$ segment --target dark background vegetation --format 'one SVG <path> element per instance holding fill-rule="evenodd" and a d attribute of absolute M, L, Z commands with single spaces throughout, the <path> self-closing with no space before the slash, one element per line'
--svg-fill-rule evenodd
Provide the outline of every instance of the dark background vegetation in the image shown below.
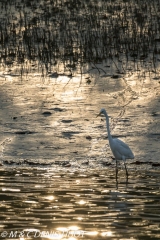
<path fill-rule="evenodd" d="M 120 73 L 124 73 L 127 68 L 127 62 L 130 60 L 134 62 L 134 70 L 137 70 L 137 62 L 148 70 L 157 73 L 157 66 L 160 60 L 158 56 L 160 53 L 160 0 L 153 1 L 147 0 L 123 0 L 119 1 L 99 0 L 47 0 L 11 0 L 0 0 L 0 68 L 3 69 L 9 68 L 11 72 L 14 66 L 21 73 L 40 70 L 42 74 L 46 74 L 54 72 L 54 68 L 57 64 L 62 63 L 65 70 L 72 72 L 72 71 L 89 63 L 99 63 L 111 59 Z"/>

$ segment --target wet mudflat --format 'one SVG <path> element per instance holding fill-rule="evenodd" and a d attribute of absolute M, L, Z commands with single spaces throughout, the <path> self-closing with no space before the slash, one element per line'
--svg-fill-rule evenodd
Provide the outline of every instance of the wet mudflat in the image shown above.
<path fill-rule="evenodd" d="M 108 143 L 105 119 L 104 117 L 96 118 L 101 108 L 105 108 L 110 116 L 110 126 L 112 136 L 120 138 L 130 146 L 136 156 L 135 161 L 155 163 L 159 163 L 159 148 L 160 128 L 159 97 L 160 85 L 159 80 L 153 80 L 153 76 L 144 78 L 136 74 L 129 77 L 115 79 L 98 74 L 92 75 L 90 84 L 87 83 L 88 75 L 84 74 L 82 78 L 78 75 L 71 78 L 64 75 L 59 75 L 56 77 L 47 77 L 43 80 L 40 75 L 32 75 L 28 76 L 22 80 L 17 76 L 12 76 L 8 73 L 0 75 L 1 85 L 0 119 L 1 123 L 0 128 L 1 151 L 3 163 L 13 164 L 11 163 L 22 164 L 26 162 L 41 164 L 51 164 L 57 161 L 72 161 L 72 165 L 78 161 L 80 163 L 89 159 L 98 162 L 97 159 L 106 161 L 111 160 L 112 155 L 109 148 Z"/>

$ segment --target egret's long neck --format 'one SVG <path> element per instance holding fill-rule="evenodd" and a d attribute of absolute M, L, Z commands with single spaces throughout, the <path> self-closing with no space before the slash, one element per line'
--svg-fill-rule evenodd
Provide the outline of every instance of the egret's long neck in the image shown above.
<path fill-rule="evenodd" d="M 110 133 L 109 122 L 109 118 L 107 113 L 105 111 L 106 122 L 108 134 L 108 137 L 109 141 L 112 141 L 112 137 Z"/>

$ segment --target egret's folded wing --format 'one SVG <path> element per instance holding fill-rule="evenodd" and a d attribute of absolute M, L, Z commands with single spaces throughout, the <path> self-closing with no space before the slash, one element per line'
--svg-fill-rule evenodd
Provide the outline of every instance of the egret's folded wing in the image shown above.
<path fill-rule="evenodd" d="M 131 150 L 128 145 L 119 139 L 115 138 L 117 139 L 113 139 L 114 143 L 115 146 L 114 146 L 117 152 L 122 155 L 126 158 L 134 158 L 134 156 Z"/>

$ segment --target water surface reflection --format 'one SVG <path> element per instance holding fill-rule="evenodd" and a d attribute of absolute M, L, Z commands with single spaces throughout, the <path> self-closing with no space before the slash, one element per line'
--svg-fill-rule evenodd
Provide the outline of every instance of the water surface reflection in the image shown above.
<path fill-rule="evenodd" d="M 0 219 L 0 232 L 7 231 L 9 240 L 11 231 L 17 231 L 13 237 L 20 240 L 31 239 L 48 239 L 70 239 L 68 240 L 91 239 L 160 239 L 159 217 L 160 215 L 160 194 L 159 189 L 160 175 L 160 171 L 152 169 L 145 171 L 132 171 L 127 185 L 125 182 L 125 176 L 121 170 L 118 186 L 116 185 L 114 169 L 84 169 L 83 173 L 75 169 L 67 170 L 48 168 L 43 169 L 41 168 L 20 168 L 16 169 L 6 168 L 0 168 L 0 210 L 1 214 Z M 24 231 L 24 236 L 17 235 Z M 27 232 L 30 233 L 27 239 Z"/>

